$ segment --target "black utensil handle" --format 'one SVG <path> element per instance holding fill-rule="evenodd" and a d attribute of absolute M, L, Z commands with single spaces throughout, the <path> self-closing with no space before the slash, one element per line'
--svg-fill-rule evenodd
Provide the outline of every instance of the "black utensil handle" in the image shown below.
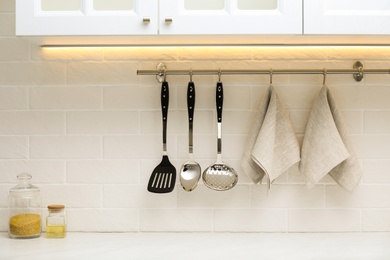
<path fill-rule="evenodd" d="M 193 122 L 194 113 L 195 105 L 195 86 L 193 82 L 192 81 L 188 83 L 187 94 L 187 100 L 188 116 L 190 124 L 192 122 Z"/>
<path fill-rule="evenodd" d="M 167 132 L 167 119 L 168 115 L 169 97 L 169 89 L 168 82 L 164 81 L 163 83 L 162 81 L 161 94 L 161 106 L 162 110 L 163 128 L 163 144 L 166 144 L 167 136 L 166 138 Z"/>
<path fill-rule="evenodd" d="M 223 102 L 223 85 L 221 81 L 217 82 L 216 93 L 216 101 L 217 117 L 218 123 L 220 123 L 222 122 L 222 118 Z"/>

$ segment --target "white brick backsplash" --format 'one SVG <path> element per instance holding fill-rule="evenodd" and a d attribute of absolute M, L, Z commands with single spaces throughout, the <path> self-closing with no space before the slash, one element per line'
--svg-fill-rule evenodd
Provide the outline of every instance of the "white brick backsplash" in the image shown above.
<path fill-rule="evenodd" d="M 390 185 L 361 185 L 352 193 L 348 192 L 337 186 L 326 186 L 326 207 L 331 208 L 386 208 L 390 207 Z"/>
<path fill-rule="evenodd" d="M 2 62 L 0 65 L 0 71 L 2 72 L 2 76 L 0 78 L 0 85 L 6 86 L 37 85 L 64 85 L 66 82 L 66 69 L 65 64 L 61 63 L 47 62 Z"/>
<path fill-rule="evenodd" d="M 32 175 L 31 181 L 37 186 L 41 183 L 65 183 L 65 161 L 55 160 L 0 160 L 0 183 L 13 183 L 15 186 L 18 182 L 17 176 L 21 173 L 26 172 Z"/>
<path fill-rule="evenodd" d="M 123 111 L 89 111 L 87 112 L 68 112 L 66 121 L 67 129 L 68 134 L 139 134 L 139 112 Z"/>
<path fill-rule="evenodd" d="M 113 183 L 122 184 L 126 183 L 131 184 L 131 183 L 135 184 L 139 183 L 139 175 L 140 171 L 139 162 L 135 160 L 69 160 L 66 164 L 66 179 L 68 183 L 99 183 L 103 184 L 108 183 Z"/>
<path fill-rule="evenodd" d="M 327 50 L 323 48 L 319 47 L 312 46 L 308 47 L 306 46 L 304 47 L 300 47 L 296 48 L 288 47 L 284 48 L 276 47 L 263 47 L 253 48 L 253 55 L 254 59 L 263 60 L 277 60 L 278 62 L 282 61 L 299 60 L 313 60 L 311 59 L 318 60 L 316 59 L 322 60 L 327 58 L 328 54 Z"/>
<path fill-rule="evenodd" d="M 102 142 L 100 137 L 96 136 L 31 136 L 30 139 L 30 158 L 37 159 L 94 159 L 102 157 Z"/>
<path fill-rule="evenodd" d="M 139 136 L 136 135 L 132 136 L 108 136 L 104 137 L 104 158 L 109 159 L 152 159 L 161 158 L 162 154 L 162 136 L 153 135 L 151 136 Z M 168 148 L 168 153 L 172 159 L 174 158 L 176 153 L 174 148 L 176 145 L 176 141 L 174 136 L 169 135 L 167 136 Z"/>
<path fill-rule="evenodd" d="M 296 166 L 276 179 L 267 195 L 267 184 L 257 185 L 242 171 L 241 157 L 258 108 L 270 84 L 270 75 L 222 75 L 224 90 L 222 157 L 224 162 L 235 168 L 239 176 L 239 183 L 229 191 L 217 192 L 207 188 L 201 180 L 193 192 L 185 192 L 180 185 L 180 168 L 188 158 L 188 123 L 186 94 L 189 75 L 167 75 L 170 91 L 167 144 L 169 157 L 177 172 L 176 190 L 168 194 L 155 194 L 147 191 L 147 183 L 154 168 L 161 162 L 162 154 L 161 85 L 154 76 L 135 75 L 138 69 L 155 69 L 158 62 L 164 62 L 168 69 L 296 69 L 351 68 L 355 60 L 361 60 L 366 68 L 390 68 L 390 49 L 386 47 L 373 48 L 325 47 L 216 47 L 110 48 L 42 49 L 38 45 L 15 37 L 15 0 L 2 0 L 0 6 L 0 231 L 7 231 L 7 198 L 9 189 L 17 184 L 16 176 L 23 171 L 33 175 L 32 183 L 41 189 L 43 197 L 43 212 L 46 217 L 46 204 L 59 203 L 67 206 L 69 231 L 102 232 L 384 232 L 390 231 L 390 115 L 390 75 L 365 75 L 361 82 L 356 82 L 351 75 L 327 75 L 326 83 L 333 93 L 342 113 L 356 153 L 364 171 L 362 182 L 353 193 L 345 192 L 328 175 L 312 188 L 307 188 L 303 177 Z M 218 75 L 193 75 L 196 88 L 196 101 L 194 123 L 194 158 L 204 170 L 217 159 L 217 132 L 215 90 Z M 323 75 L 275 75 L 272 82 L 290 115 L 298 140 L 302 142 L 311 108 L 322 86 Z"/>
<path fill-rule="evenodd" d="M 291 232 L 356 232 L 360 231 L 360 224 L 361 214 L 359 210 L 335 209 L 290 209 L 288 212 L 288 231 Z"/>
<path fill-rule="evenodd" d="M 0 159 L 26 159 L 28 156 L 28 137 L 22 136 L 10 136 L 8 137 L 0 136 Z"/>
<path fill-rule="evenodd" d="M 40 135 L 63 134 L 65 126 L 65 114 L 61 112 L 32 112 L 28 111 L 24 112 L 20 111 L 14 112 L 0 112 L 0 134 L 5 135 L 13 135 L 17 134 L 34 135 L 38 134 Z"/>
<path fill-rule="evenodd" d="M 42 196 L 42 206 L 46 207 L 51 204 L 63 204 L 70 208 L 100 208 L 102 205 L 102 189 L 101 185 L 40 185 L 40 188 Z"/>
<path fill-rule="evenodd" d="M 355 148 L 357 156 L 363 159 L 390 159 L 390 154 L 389 150 L 390 144 L 390 135 L 355 135 L 350 137 L 353 143 L 353 147 Z"/>
<path fill-rule="evenodd" d="M 388 86 L 373 85 L 373 84 L 363 86 L 359 84 L 357 85 L 342 85 L 335 87 L 331 88 L 332 91 L 338 103 L 338 106 L 343 109 L 356 109 L 360 110 L 365 109 L 390 109 L 390 102 L 388 102 L 388 97 L 390 94 L 390 90 Z M 381 75 L 374 75 L 377 77 Z"/>
<path fill-rule="evenodd" d="M 140 231 L 149 231 L 162 232 L 166 231 L 171 232 L 187 232 L 185 231 L 194 232 L 209 232 L 213 230 L 213 215 L 212 210 L 204 209 L 142 209 L 140 216 Z"/>
<path fill-rule="evenodd" d="M 288 185 L 271 185 L 271 189 L 268 191 L 266 185 L 258 186 L 252 187 L 252 206 L 258 208 L 324 208 L 324 187 L 320 185 L 316 186 L 311 189 L 309 189 L 304 185 L 286 186 Z"/>
<path fill-rule="evenodd" d="M 199 184 L 197 188 L 193 192 L 189 192 L 183 191 L 185 190 L 178 186 L 177 197 L 177 201 L 178 207 L 183 208 L 246 208 L 250 207 L 250 185 L 238 185 L 232 189 L 222 192 L 217 192 L 208 188 L 204 184 Z"/>
<path fill-rule="evenodd" d="M 9 210 L 4 208 L 0 208 L 0 219 L 4 220 L 5 221 L 0 221 L 0 230 L 4 231 L 8 231 L 9 227 L 8 225 L 9 221 L 8 223 L 9 215 Z"/>
<path fill-rule="evenodd" d="M 96 232 L 135 232 L 139 230 L 139 214 L 138 210 L 128 209 L 73 209 L 67 209 L 67 227 L 68 231 Z"/>
<path fill-rule="evenodd" d="M 287 210 L 283 209 L 284 210 L 270 209 L 265 210 L 259 209 L 218 209 L 214 211 L 214 231 L 221 232 L 287 232 Z"/>
<path fill-rule="evenodd" d="M 342 110 L 341 112 L 346 126 L 349 134 L 362 134 L 364 126 L 363 125 L 364 120 L 361 111 L 347 110 Z"/>
<path fill-rule="evenodd" d="M 146 109 L 161 110 L 161 96 L 160 98 L 161 89 L 160 84 L 155 83 L 157 85 L 151 87 L 149 86 L 140 86 L 136 87 L 132 86 L 120 87 L 104 87 L 104 109 L 134 109 L 141 110 Z M 172 104 L 173 96 L 172 89 L 170 86 L 170 98 L 169 109 L 172 109 Z"/>
<path fill-rule="evenodd" d="M 92 109 L 100 109 L 102 106 L 102 92 L 100 87 L 79 87 L 38 87 L 30 89 L 30 105 L 32 109 L 41 110 L 65 110 Z"/>
<path fill-rule="evenodd" d="M 0 28 L 0 36 L 14 36 L 15 34 L 15 15 L 13 14 L 4 13 L 0 13 L 0 24 L 2 24 L 2 26 Z"/>
<path fill-rule="evenodd" d="M 138 63 L 132 62 L 122 62 L 118 63 L 112 62 L 72 62 L 67 64 L 67 83 L 75 85 L 96 85 L 100 86 L 105 85 L 131 85 L 138 84 L 139 79 L 134 76 L 138 67 Z"/>
<path fill-rule="evenodd" d="M 390 170 L 390 160 L 368 160 L 364 161 L 364 170 L 363 181 L 366 183 L 375 183 L 390 184 L 390 175 L 388 171 L 389 168 Z"/>
<path fill-rule="evenodd" d="M 29 60 L 29 42 L 21 39 L 9 38 L 0 38 L 0 46 L 3 46 L 0 50 L 0 61 L 24 61 Z"/>
<path fill-rule="evenodd" d="M 372 209 L 374 210 L 363 210 L 362 213 L 362 231 L 371 232 L 380 232 L 384 230 L 390 230 L 390 210 L 386 209 L 382 210 L 378 210 Z"/>
<path fill-rule="evenodd" d="M 16 182 L 15 185 L 6 185 L 0 184 L 0 207 L 6 208 L 8 212 L 8 200 L 9 190 L 15 186 L 16 186 Z M 1 220 L 0 222 L 2 222 Z"/>
<path fill-rule="evenodd" d="M 177 196 L 175 192 L 170 193 L 166 194 L 159 194 L 162 196 L 156 196 L 156 194 L 151 193 L 147 191 L 147 185 L 104 185 L 104 207 L 109 208 L 174 208 L 176 205 L 176 200 Z"/>
<path fill-rule="evenodd" d="M 24 110 L 28 109 L 29 103 L 29 94 L 28 88 L 18 87 L 1 87 L 0 90 L 0 110 Z"/>
<path fill-rule="evenodd" d="M 13 0 L 4 0 L 0 2 L 0 12 L 15 12 L 15 1 Z"/>
<path fill-rule="evenodd" d="M 367 134 L 383 134 L 385 135 L 390 133 L 390 126 L 388 123 L 390 120 L 390 110 L 386 110 L 382 111 L 366 111 L 364 114 L 364 133 Z"/>

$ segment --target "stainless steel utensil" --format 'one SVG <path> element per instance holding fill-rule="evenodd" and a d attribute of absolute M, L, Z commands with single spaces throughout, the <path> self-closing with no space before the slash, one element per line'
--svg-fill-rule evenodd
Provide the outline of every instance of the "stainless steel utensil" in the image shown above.
<path fill-rule="evenodd" d="M 199 164 L 193 160 L 193 120 L 195 105 L 195 85 L 191 80 L 188 84 L 187 93 L 187 105 L 189 125 L 189 160 L 182 165 L 180 173 L 180 182 L 184 190 L 191 191 L 195 189 L 199 181 L 201 174 L 201 168 Z"/>
<path fill-rule="evenodd" d="M 223 85 L 221 81 L 218 81 L 216 89 L 216 98 L 217 120 L 218 133 L 217 148 L 217 161 L 213 164 L 206 168 L 202 175 L 202 179 L 206 186 L 214 190 L 221 191 L 228 190 L 232 188 L 236 185 L 238 180 L 238 176 L 234 169 L 226 164 L 223 163 L 222 158 L 221 152 L 222 148 L 222 121 L 223 99 Z"/>
<path fill-rule="evenodd" d="M 162 119 L 163 125 L 163 155 L 161 163 L 155 168 L 150 177 L 147 189 L 151 192 L 156 193 L 167 193 L 173 191 L 175 186 L 176 176 L 176 170 L 174 166 L 170 163 L 167 152 L 167 146 L 166 142 L 167 138 L 167 122 L 169 99 L 169 89 L 168 82 L 164 81 L 162 82 L 161 95 Z"/>

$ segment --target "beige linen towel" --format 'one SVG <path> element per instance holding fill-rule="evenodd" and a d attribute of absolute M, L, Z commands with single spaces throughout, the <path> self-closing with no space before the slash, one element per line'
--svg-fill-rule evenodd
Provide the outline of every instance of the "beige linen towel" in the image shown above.
<path fill-rule="evenodd" d="M 301 153 L 300 171 L 305 177 L 309 187 L 314 185 L 328 173 L 336 182 L 347 190 L 352 191 L 358 184 L 361 178 L 362 174 L 359 163 L 348 139 L 348 135 L 342 119 L 342 117 L 331 92 L 326 86 L 323 86 L 315 102 L 310 115 L 303 141 Z"/>
<path fill-rule="evenodd" d="M 266 174 L 269 179 L 269 185 L 275 179 L 295 164 L 299 162 L 300 158 L 300 148 L 288 114 L 282 102 L 278 96 L 273 86 L 270 86 L 268 92 L 262 101 L 251 130 L 248 137 L 244 153 L 242 157 L 242 166 L 245 173 L 252 179 L 254 183 L 259 183 Z"/>

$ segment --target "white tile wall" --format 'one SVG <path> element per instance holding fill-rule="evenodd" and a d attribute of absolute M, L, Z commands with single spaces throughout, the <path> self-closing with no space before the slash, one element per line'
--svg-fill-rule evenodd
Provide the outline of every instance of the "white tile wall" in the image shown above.
<path fill-rule="evenodd" d="M 356 49 L 343 47 L 277 48 L 163 48 L 42 50 L 37 46 L 14 36 L 14 0 L 1 0 L 0 8 L 0 231 L 7 230 L 7 191 L 16 184 L 16 174 L 27 171 L 33 175 L 33 182 L 42 189 L 44 208 L 50 203 L 63 203 L 68 207 L 69 231 L 115 231 L 148 232 L 152 231 L 243 232 L 347 232 L 390 231 L 390 75 L 366 75 L 362 82 L 356 83 L 350 75 L 328 75 L 327 80 L 343 113 L 364 172 L 361 184 L 353 194 L 340 189 L 330 177 L 326 177 L 312 189 L 308 189 L 297 169 L 292 169 L 277 179 L 268 195 L 265 186 L 256 186 L 241 172 L 240 159 L 255 111 L 268 86 L 269 80 L 267 75 L 223 76 L 225 91 L 223 137 L 223 158 L 239 172 L 239 184 L 228 192 L 214 192 L 200 183 L 197 189 L 190 193 L 183 191 L 178 181 L 175 192 L 164 195 L 148 193 L 146 187 L 151 171 L 161 161 L 162 142 L 161 135 L 160 86 L 153 76 L 136 76 L 136 69 L 154 69 L 158 61 L 164 61 L 170 69 L 245 68 L 350 68 L 355 60 L 361 60 L 367 68 L 390 68 L 390 49 L 369 47 Z M 194 153 L 203 169 L 215 160 L 216 147 L 215 88 L 216 76 L 193 76 L 197 87 L 195 122 Z M 288 109 L 299 140 L 303 137 L 311 107 L 322 83 L 322 75 L 275 75 L 273 80 Z M 186 87 L 189 78 L 185 76 L 167 77 L 170 84 L 168 140 L 169 155 L 177 170 L 188 157 L 187 138 Z"/>

